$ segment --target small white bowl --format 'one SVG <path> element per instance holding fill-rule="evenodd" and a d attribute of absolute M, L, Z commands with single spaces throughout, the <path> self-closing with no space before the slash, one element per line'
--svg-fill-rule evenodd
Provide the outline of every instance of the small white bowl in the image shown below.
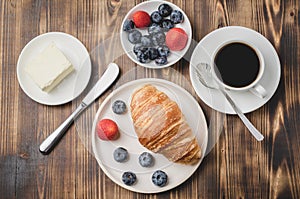
<path fill-rule="evenodd" d="M 148 68 L 154 68 L 156 69 L 168 67 L 174 64 L 182 58 L 185 54 L 189 48 L 192 38 L 192 31 L 190 22 L 187 16 L 184 11 L 183 11 L 177 6 L 171 3 L 166 1 L 156 0 L 153 0 L 149 1 L 143 2 L 137 5 L 130 10 L 125 17 L 122 23 L 120 31 L 120 37 L 122 46 L 126 54 L 127 54 L 130 59 L 139 65 Z M 182 28 L 186 32 L 188 36 L 188 40 L 186 45 L 184 49 L 180 51 L 171 51 L 170 55 L 168 57 L 168 63 L 165 65 L 157 65 L 154 60 L 148 63 L 141 63 L 137 60 L 136 56 L 133 51 L 134 44 L 130 43 L 128 40 L 128 32 L 123 31 L 123 25 L 126 19 L 132 19 L 132 15 L 137 11 L 141 10 L 147 12 L 150 16 L 153 11 L 158 10 L 159 5 L 163 4 L 164 3 L 169 5 L 174 9 L 172 10 L 177 10 L 181 11 L 184 17 L 184 21 L 183 22 L 179 24 L 175 24 L 175 27 Z M 144 35 L 148 34 L 147 28 L 143 29 L 137 29 Z"/>

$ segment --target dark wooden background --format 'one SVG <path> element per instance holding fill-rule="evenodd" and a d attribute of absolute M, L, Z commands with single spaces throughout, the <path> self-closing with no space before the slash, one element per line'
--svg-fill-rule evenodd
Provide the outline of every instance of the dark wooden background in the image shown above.
<path fill-rule="evenodd" d="M 66 32 L 78 38 L 90 51 L 109 37 L 118 35 L 122 20 L 128 10 L 142 1 L 120 0 L 48 0 L 0 0 L 0 115 L 0 198 L 120 198 L 227 198 L 300 198 L 300 130 L 300 93 L 300 38 L 299 27 L 300 19 L 300 0 L 207 0 L 203 1 L 187 0 L 171 0 L 185 11 L 191 22 L 193 30 L 193 39 L 199 41 L 208 33 L 223 26 L 236 25 L 252 28 L 265 36 L 274 46 L 279 55 L 282 66 L 281 70 L 282 74 L 278 90 L 267 104 L 246 116 L 266 135 L 264 142 L 257 142 L 249 133 L 237 116 L 227 116 L 219 141 L 192 177 L 178 187 L 170 191 L 158 194 L 148 195 L 133 193 L 114 184 L 101 170 L 96 161 L 79 139 L 74 125 L 50 155 L 44 156 L 37 150 L 40 144 L 74 109 L 77 104 L 69 103 L 59 106 L 47 106 L 39 104 L 28 98 L 18 85 L 16 73 L 16 64 L 22 48 L 33 38 L 40 34 L 52 31 Z M 115 61 L 122 67 L 122 74 L 137 66 L 124 55 Z M 188 61 L 182 60 L 171 67 L 189 79 Z M 197 98 L 207 113 L 212 111 Z M 112 89 L 99 99 L 98 104 L 110 93 Z M 108 46 L 113 50 L 116 44 L 112 43 Z M 180 83 L 181 79 L 175 81 Z"/>

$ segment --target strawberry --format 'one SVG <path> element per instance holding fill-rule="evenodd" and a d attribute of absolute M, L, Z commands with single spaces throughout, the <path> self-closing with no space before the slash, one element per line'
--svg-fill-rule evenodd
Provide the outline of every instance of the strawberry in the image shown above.
<path fill-rule="evenodd" d="M 171 50 L 175 51 L 179 51 L 183 49 L 186 45 L 187 43 L 188 37 L 186 33 L 183 29 L 179 28 L 173 28 L 169 30 L 166 35 L 166 44 L 169 48 Z"/>
<path fill-rule="evenodd" d="M 142 28 L 147 27 L 149 26 L 151 22 L 150 17 L 148 13 L 144 11 L 136 11 L 133 15 L 133 21 L 136 27 L 138 28 Z"/>
<path fill-rule="evenodd" d="M 109 119 L 102 119 L 97 123 L 96 130 L 98 137 L 103 140 L 114 140 L 118 138 L 119 134 L 118 127 L 116 123 L 113 120 Z"/>

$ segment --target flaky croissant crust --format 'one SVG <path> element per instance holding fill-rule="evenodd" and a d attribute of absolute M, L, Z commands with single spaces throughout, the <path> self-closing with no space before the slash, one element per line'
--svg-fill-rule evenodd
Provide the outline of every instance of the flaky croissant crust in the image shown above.
<path fill-rule="evenodd" d="M 135 131 L 141 144 L 148 149 L 156 153 L 162 154 L 171 161 L 186 164 L 195 164 L 201 157 L 201 150 L 196 138 L 184 117 L 177 103 L 173 101 L 164 93 L 158 90 L 153 86 L 148 84 L 133 92 L 130 105 L 131 115 L 133 122 Z"/>

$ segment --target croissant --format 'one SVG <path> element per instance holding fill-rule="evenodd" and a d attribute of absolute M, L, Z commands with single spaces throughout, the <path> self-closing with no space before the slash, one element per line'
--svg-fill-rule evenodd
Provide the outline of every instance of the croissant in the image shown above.
<path fill-rule="evenodd" d="M 177 163 L 188 164 L 195 164 L 201 157 L 201 150 L 196 138 L 184 117 L 177 103 L 173 101 L 164 93 L 158 90 L 154 86 L 147 84 L 135 91 L 132 95 L 130 106 L 131 115 L 133 122 L 136 135 L 137 134 L 139 142 L 145 147 L 153 152 L 162 154 L 169 160 Z"/>

